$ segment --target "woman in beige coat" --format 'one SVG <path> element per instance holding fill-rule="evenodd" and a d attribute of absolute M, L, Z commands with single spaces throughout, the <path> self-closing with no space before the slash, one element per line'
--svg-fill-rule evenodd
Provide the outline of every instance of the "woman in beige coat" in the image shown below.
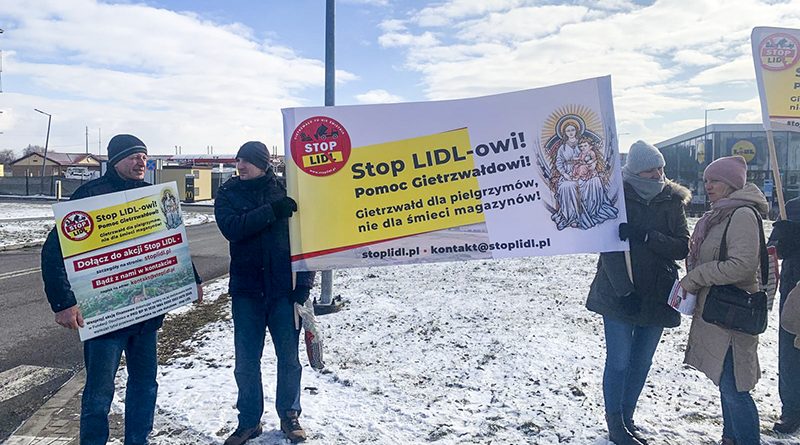
<path fill-rule="evenodd" d="M 697 305 L 692 321 L 685 359 L 686 363 L 704 373 L 719 387 L 723 414 L 723 434 L 722 445 L 759 445 L 759 421 L 757 408 L 749 392 L 754 388 L 760 374 L 757 352 L 758 336 L 733 331 L 705 322 L 701 317 L 709 288 L 713 285 L 733 284 L 749 292 L 756 292 L 759 287 L 759 230 L 762 230 L 756 215 L 748 206 L 763 214 L 769 209 L 765 197 L 755 185 L 746 182 L 746 161 L 740 156 L 722 157 L 711 163 L 704 172 L 704 180 L 711 207 L 698 222 L 690 240 L 690 251 L 687 260 L 687 274 L 681 281 L 682 287 L 698 296 Z M 723 234 L 730 220 L 726 238 L 727 258 L 719 259 L 719 252 Z"/>

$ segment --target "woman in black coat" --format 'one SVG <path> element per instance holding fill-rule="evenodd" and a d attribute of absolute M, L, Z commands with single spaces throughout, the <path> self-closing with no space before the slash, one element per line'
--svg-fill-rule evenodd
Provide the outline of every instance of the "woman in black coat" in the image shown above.
<path fill-rule="evenodd" d="M 629 241 L 633 281 L 630 280 L 623 251 L 601 254 L 586 304 L 588 309 L 603 316 L 606 345 L 606 359 L 603 381 L 603 393 L 610 440 L 617 445 L 638 445 L 647 443 L 634 424 L 633 415 L 664 328 L 679 326 L 681 315 L 667 304 L 668 295 L 677 277 L 677 261 L 685 258 L 688 252 L 689 233 L 684 208 L 691 196 L 687 189 L 666 179 L 663 170 L 665 160 L 657 148 L 638 140 L 631 148 L 623 172 L 624 191 L 628 222 L 619 225 L 620 239 Z"/>

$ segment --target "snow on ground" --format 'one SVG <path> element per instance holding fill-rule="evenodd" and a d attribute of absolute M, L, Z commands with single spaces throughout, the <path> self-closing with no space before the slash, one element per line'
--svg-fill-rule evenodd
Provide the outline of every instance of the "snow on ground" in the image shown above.
<path fill-rule="evenodd" d="M 54 225 L 52 203 L 8 202 L 0 202 L 0 248 L 16 245 L 35 244 L 43 242 Z M 214 221 L 216 217 L 212 214 L 183 211 L 184 221 L 187 226 L 202 224 Z"/>
<path fill-rule="evenodd" d="M 477 261 L 344 270 L 335 272 L 334 291 L 346 300 L 344 311 L 319 318 L 324 330 L 325 372 L 311 370 L 301 350 L 304 366 L 301 421 L 310 436 L 309 444 L 371 444 L 607 444 L 601 391 L 604 345 L 601 317 L 584 309 L 585 297 L 595 270 L 596 254 L 557 257 Z M 152 444 L 220 444 L 237 425 L 232 321 L 228 312 L 221 320 L 207 325 L 190 344 L 196 353 L 160 368 L 158 411 Z M 686 316 L 680 328 L 665 331 L 635 418 L 653 445 L 715 444 L 722 434 L 718 390 L 705 376 L 681 364 L 690 321 Z M 779 413 L 777 386 L 777 316 L 775 312 L 760 345 L 762 378 L 753 393 L 760 413 L 764 444 L 800 444 L 800 438 L 778 437 L 770 430 Z M 276 378 L 274 353 L 267 339 L 262 368 L 265 391 L 264 435 L 250 442 L 255 445 L 284 444 L 273 405 Z M 208 298 L 225 290 L 221 286 L 207 290 Z M 125 373 L 121 371 L 117 388 L 122 388 Z"/>

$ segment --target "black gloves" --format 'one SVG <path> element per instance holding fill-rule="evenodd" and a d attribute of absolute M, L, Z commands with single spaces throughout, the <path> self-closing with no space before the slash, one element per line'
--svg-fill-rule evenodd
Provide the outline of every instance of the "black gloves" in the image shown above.
<path fill-rule="evenodd" d="M 619 237 L 622 241 L 629 240 L 630 242 L 641 243 L 645 242 L 647 234 L 647 230 L 643 229 L 640 227 L 627 223 L 621 223 L 619 226 Z"/>
<path fill-rule="evenodd" d="M 303 305 L 308 299 L 310 295 L 310 288 L 302 285 L 298 285 L 294 290 L 290 291 L 289 296 L 290 301 L 292 301 L 298 304 Z"/>
<path fill-rule="evenodd" d="M 770 238 L 777 250 L 779 257 L 784 258 L 790 258 L 798 255 L 800 248 L 800 222 L 788 220 L 780 220 L 773 223 L 773 231 Z"/>
<path fill-rule="evenodd" d="M 276 218 L 287 218 L 291 217 L 293 212 L 297 210 L 297 205 L 295 201 L 291 198 L 287 196 L 271 203 L 271 207 Z"/>

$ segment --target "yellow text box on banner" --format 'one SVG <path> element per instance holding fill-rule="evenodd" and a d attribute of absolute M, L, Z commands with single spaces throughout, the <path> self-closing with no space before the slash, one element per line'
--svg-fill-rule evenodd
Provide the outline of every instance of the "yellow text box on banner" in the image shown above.
<path fill-rule="evenodd" d="M 73 211 L 57 220 L 57 230 L 62 250 L 62 254 L 65 258 L 160 231 L 166 229 L 158 203 L 159 195 L 153 195 L 129 202 L 86 212 L 80 211 Z"/>
<path fill-rule="evenodd" d="M 484 222 L 483 213 L 475 210 L 480 206 L 478 181 L 471 172 L 475 167 L 467 128 L 420 137 L 352 149 L 346 168 L 332 175 L 319 177 L 306 174 L 295 167 L 294 173 L 301 208 L 291 223 L 299 223 L 299 237 L 292 236 L 293 254 L 302 256 L 312 253 L 333 250 L 443 229 Z"/>

